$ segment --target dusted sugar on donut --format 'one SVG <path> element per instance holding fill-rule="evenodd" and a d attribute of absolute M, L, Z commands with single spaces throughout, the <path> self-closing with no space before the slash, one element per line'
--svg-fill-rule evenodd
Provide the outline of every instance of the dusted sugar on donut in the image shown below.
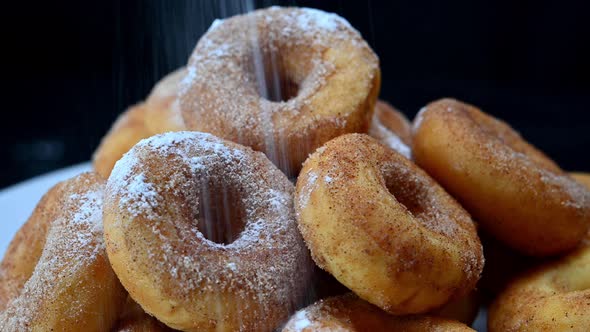
<path fill-rule="evenodd" d="M 180 103 L 182 114 L 189 129 L 207 132 L 246 145 L 263 152 L 288 176 L 296 175 L 309 154 L 328 140 L 346 133 L 367 131 L 380 85 L 380 74 L 378 58 L 356 30 L 344 19 L 336 15 L 313 9 L 272 7 L 219 21 L 199 41 L 190 59 L 180 93 Z"/>
<path fill-rule="evenodd" d="M 435 331 L 474 331 L 465 325 L 456 321 L 426 315 L 408 316 L 393 316 L 362 300 L 353 294 L 347 294 L 340 296 L 324 299 L 308 307 L 297 312 L 287 323 L 282 332 L 301 332 L 340 331 L 344 332 L 379 331 L 401 331 L 412 332 Z"/>
<path fill-rule="evenodd" d="M 108 181 L 105 197 L 105 234 L 110 261 L 117 275 L 134 300 L 147 312 L 173 328 L 190 331 L 271 331 L 289 316 L 303 298 L 311 270 L 309 254 L 297 229 L 292 202 L 293 185 L 263 154 L 208 134 L 193 132 L 179 132 L 154 136 L 139 143 L 117 163 Z"/>
<path fill-rule="evenodd" d="M 506 289 L 496 300 L 490 308 L 488 316 L 488 328 L 489 332 L 515 331 L 590 331 L 590 232 L 586 238 L 576 250 L 561 258 L 526 272 L 511 282 Z"/>
<path fill-rule="evenodd" d="M 38 253 L 33 243 L 30 244 L 35 252 L 26 253 L 27 247 L 19 251 L 22 256 L 36 262 L 33 270 L 17 296 L 12 299 L 0 315 L 0 331 L 99 331 L 110 330 L 114 325 L 125 298 L 125 292 L 110 266 L 105 249 L 102 226 L 102 200 L 104 183 L 96 174 L 86 173 L 61 183 L 48 193 L 57 197 L 45 197 L 40 204 L 55 203 L 56 207 L 41 207 L 47 214 L 35 212 L 30 220 L 26 223 L 16 236 L 15 241 L 32 239 L 28 236 L 21 236 L 21 232 L 31 229 L 31 224 L 40 223 L 48 223 L 42 252 Z M 30 264 L 26 260 L 14 264 Z M 17 253 L 9 250 L 8 255 Z M 12 241 L 11 248 L 17 245 Z M 50 222 L 44 218 L 51 218 Z M 35 258 L 35 254 L 41 255 Z"/>
<path fill-rule="evenodd" d="M 315 262 L 363 299 L 391 313 L 398 314 L 423 313 L 439 307 L 452 299 L 461 297 L 473 289 L 483 268 L 482 248 L 473 222 L 468 213 L 423 171 L 406 158 L 366 135 L 348 134 L 332 140 L 312 154 L 305 163 L 296 185 L 295 205 L 299 228 Z"/>
<path fill-rule="evenodd" d="M 42 197 L 29 218 L 17 232 L 8 247 L 0 264 L 0 312 L 2 312 L 10 301 L 19 295 L 24 285 L 31 276 L 43 251 L 45 244 L 48 230 L 57 217 L 62 212 L 62 208 L 64 181 L 55 185 Z"/>
<path fill-rule="evenodd" d="M 379 99 L 375 106 L 375 111 L 372 117 L 369 129 L 368 134 L 390 148 L 395 150 L 407 158 L 411 160 L 411 126 L 409 120 L 400 112 L 393 107 L 388 103 Z"/>
<path fill-rule="evenodd" d="M 590 225 L 590 191 L 574 180 L 541 152 L 523 140 L 520 135 L 505 123 L 487 115 L 473 106 L 450 99 L 442 99 L 426 106 L 416 118 L 413 130 L 413 154 L 415 161 L 461 202 L 487 232 L 509 246 L 527 255 L 543 256 L 552 255 L 573 249 L 585 235 Z"/>

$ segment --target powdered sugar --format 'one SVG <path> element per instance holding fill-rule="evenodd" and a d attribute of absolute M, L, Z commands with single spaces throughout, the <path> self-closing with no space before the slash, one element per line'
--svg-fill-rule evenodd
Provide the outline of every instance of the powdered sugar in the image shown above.
<path fill-rule="evenodd" d="M 292 319 L 291 323 L 295 325 L 294 326 L 295 332 L 299 332 L 308 327 L 311 325 L 311 322 L 307 316 L 305 310 L 301 310 L 296 313 Z"/>
<path fill-rule="evenodd" d="M 297 17 L 296 21 L 300 29 L 307 30 L 317 28 L 333 32 L 337 31 L 340 26 L 343 26 L 352 29 L 352 26 L 343 18 L 333 13 L 328 13 L 317 9 L 311 8 L 302 8 L 301 11 Z"/>

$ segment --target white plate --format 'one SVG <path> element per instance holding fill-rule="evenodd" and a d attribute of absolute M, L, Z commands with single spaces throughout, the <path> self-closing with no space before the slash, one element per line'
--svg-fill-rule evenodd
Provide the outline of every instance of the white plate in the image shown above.
<path fill-rule="evenodd" d="M 28 218 L 41 197 L 55 184 L 79 174 L 92 169 L 90 162 L 85 162 L 55 171 L 39 176 L 33 178 L 7 188 L 0 190 L 0 210 L 3 216 L 0 228 L 0 257 L 3 257 L 6 249 L 10 241 L 19 228 Z"/>
<path fill-rule="evenodd" d="M 0 190 L 0 211 L 2 211 L 4 217 L 2 223 L 0 234 L 0 257 L 3 257 L 5 251 L 10 241 L 19 228 L 28 218 L 41 197 L 54 185 L 59 182 L 92 169 L 90 161 L 65 168 L 30 179 L 2 190 Z M 485 331 L 486 314 L 486 310 L 482 308 L 473 326 L 478 331 Z"/>

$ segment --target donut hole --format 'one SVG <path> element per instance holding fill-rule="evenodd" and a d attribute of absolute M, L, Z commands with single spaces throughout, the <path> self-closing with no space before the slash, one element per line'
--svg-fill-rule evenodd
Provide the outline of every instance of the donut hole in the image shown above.
<path fill-rule="evenodd" d="M 410 212 L 415 216 L 420 216 L 425 212 L 426 208 L 424 204 L 425 200 L 420 198 L 425 197 L 424 189 L 418 180 L 412 181 L 401 174 L 396 174 L 390 170 L 383 173 L 386 188 L 393 197 Z"/>
<path fill-rule="evenodd" d="M 230 244 L 238 238 L 245 227 L 246 211 L 238 191 L 230 186 L 217 179 L 211 179 L 208 181 L 203 181 L 198 199 L 198 222 L 197 227 L 206 239 L 216 243 L 225 245 Z"/>
<path fill-rule="evenodd" d="M 258 93 L 263 98 L 272 102 L 285 102 L 294 98 L 298 95 L 300 86 L 298 82 L 290 75 L 284 62 L 285 57 L 276 46 L 268 49 L 262 48 L 254 48 L 251 61 L 251 71 L 254 75 Z"/>

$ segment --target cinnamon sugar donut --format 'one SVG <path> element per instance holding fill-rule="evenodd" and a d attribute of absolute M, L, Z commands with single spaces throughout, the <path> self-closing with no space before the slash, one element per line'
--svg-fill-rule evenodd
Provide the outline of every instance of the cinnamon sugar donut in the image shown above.
<path fill-rule="evenodd" d="M 171 327 L 187 331 L 271 331 L 290 315 L 302 297 L 309 277 L 309 255 L 297 229 L 292 202 L 293 185 L 263 154 L 231 142 L 206 134 L 194 132 L 178 132 L 154 136 L 140 142 L 117 163 L 107 183 L 104 222 L 107 250 L 113 269 L 131 296 L 145 311 Z"/>
<path fill-rule="evenodd" d="M 410 123 L 406 117 L 388 103 L 379 99 L 375 106 L 375 112 L 372 118 L 368 133 L 369 135 L 378 140 L 385 145 L 395 150 L 410 159 L 411 157 L 411 127 Z"/>
<path fill-rule="evenodd" d="M 413 153 L 415 161 L 440 183 L 472 213 L 484 229 L 501 241 L 519 251 L 529 255 L 543 256 L 555 254 L 574 248 L 585 235 L 590 225 L 590 192 L 571 178 L 542 153 L 526 142 L 507 124 L 487 115 L 473 106 L 450 99 L 442 99 L 426 106 L 417 117 L 414 124 Z"/>
<path fill-rule="evenodd" d="M 15 251 L 10 250 L 8 254 L 20 253 L 21 257 L 37 262 L 32 272 L 22 269 L 23 273 L 30 274 L 18 294 L 9 301 L 5 309 L 0 315 L 0 331 L 100 331 L 109 330 L 115 323 L 125 297 L 125 293 L 109 264 L 105 250 L 102 229 L 102 199 L 104 183 L 96 174 L 86 173 L 66 181 L 51 190 L 48 195 L 57 197 L 45 197 L 40 204 L 54 204 L 58 206 L 38 207 L 30 220 L 22 228 L 10 247 L 20 247 L 14 241 L 35 240 L 35 235 L 28 233 L 34 229 L 46 232 L 45 236 L 43 251 L 39 252 L 33 242 L 31 249 L 25 248 Z M 26 260 L 13 264 L 30 264 Z"/>
<path fill-rule="evenodd" d="M 507 331 L 590 331 L 590 232 L 578 249 L 561 258 L 525 273 L 509 284 L 507 288 L 496 300 L 490 308 L 488 315 L 488 328 L 489 332 Z"/>
<path fill-rule="evenodd" d="M 474 331 L 462 323 L 446 319 L 423 315 L 413 316 L 393 316 L 362 300 L 353 294 L 349 294 L 325 299 L 297 312 L 287 323 L 282 332 L 300 332 L 359 331 L 371 331 L 378 332 L 393 331 L 418 332 L 429 331 L 433 332 L 454 331 Z"/>
<path fill-rule="evenodd" d="M 9 302 L 18 296 L 27 280 L 31 277 L 44 248 L 48 230 L 50 226 L 61 212 L 62 203 L 64 196 L 63 192 L 64 182 L 55 185 L 42 197 L 29 218 L 22 226 L 11 241 L 0 264 L 0 312 L 4 310 Z"/>
<path fill-rule="evenodd" d="M 296 185 L 295 206 L 300 230 L 317 265 L 330 273 L 360 297 L 391 313 L 398 314 L 423 313 L 441 306 L 453 298 L 459 298 L 473 289 L 483 267 L 482 249 L 474 224 L 469 215 L 429 176 L 407 159 L 368 136 L 360 134 L 348 134 L 332 140 L 312 154 L 305 163 Z"/>
<path fill-rule="evenodd" d="M 98 174 L 105 179 L 107 179 L 114 165 L 123 155 L 127 151 L 142 139 L 153 135 L 145 125 L 145 116 L 147 108 L 144 103 L 131 107 L 119 116 L 109 131 L 102 140 L 99 146 L 93 156 L 93 167 Z"/>
<path fill-rule="evenodd" d="M 206 132 L 246 145 L 263 152 L 284 172 L 290 176 L 297 175 L 302 163 L 310 153 L 330 139 L 349 132 L 366 132 L 380 86 L 380 74 L 378 58 L 358 32 L 339 16 L 314 9 L 270 7 L 216 22 L 199 41 L 189 61 L 187 75 L 180 92 L 180 104 L 183 117 L 189 129 Z"/>

